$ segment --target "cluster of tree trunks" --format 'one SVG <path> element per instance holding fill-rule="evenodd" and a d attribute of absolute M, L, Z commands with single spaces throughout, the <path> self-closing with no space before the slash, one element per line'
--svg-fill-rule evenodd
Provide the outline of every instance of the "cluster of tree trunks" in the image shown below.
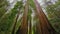
<path fill-rule="evenodd" d="M 39 22 L 39 24 L 37 24 L 37 26 L 36 26 L 36 33 L 35 34 L 57 34 L 57 33 L 51 25 L 48 20 L 45 14 L 44 13 L 41 8 L 39 3 L 37 2 L 37 0 L 34 0 L 35 6 L 36 7 L 36 12 L 40 22 Z M 23 20 L 22 20 L 21 26 L 19 27 L 18 31 L 16 32 L 16 34 L 28 34 L 28 20 L 27 20 L 27 15 L 28 15 L 28 8 L 30 8 L 28 7 L 28 1 L 26 2 L 25 8 L 24 8 Z M 31 27 L 31 23 L 30 23 L 30 27 Z M 11 33 L 14 34 L 14 33 Z M 29 33 L 32 34 L 32 33 Z M 16 28 L 14 27 L 14 28 Z M 17 21 L 17 20 L 16 20 Z M 31 31 L 30 31 L 31 32 Z"/>

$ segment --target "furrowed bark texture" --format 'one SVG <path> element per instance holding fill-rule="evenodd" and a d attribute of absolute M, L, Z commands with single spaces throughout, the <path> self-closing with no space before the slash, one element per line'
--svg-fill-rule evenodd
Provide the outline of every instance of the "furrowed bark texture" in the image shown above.
<path fill-rule="evenodd" d="M 38 27 L 37 31 L 39 31 L 38 34 L 58 34 L 56 32 L 49 22 L 46 16 L 41 8 L 40 4 L 36 1 L 38 0 L 34 0 L 34 1 L 36 8 L 36 12 L 40 21 L 40 25 L 39 23 L 38 26 L 36 27 Z"/>

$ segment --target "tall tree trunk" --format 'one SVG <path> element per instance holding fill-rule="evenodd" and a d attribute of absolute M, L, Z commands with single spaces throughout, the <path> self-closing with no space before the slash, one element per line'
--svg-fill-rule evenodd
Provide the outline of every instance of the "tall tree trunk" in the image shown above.
<path fill-rule="evenodd" d="M 21 25 L 18 30 L 16 34 L 28 34 L 28 22 L 27 18 L 28 12 L 28 0 L 26 2 L 26 4 L 24 8 L 24 12 Z"/>
<path fill-rule="evenodd" d="M 34 1 L 36 8 L 36 12 L 40 21 L 40 24 L 38 28 L 39 30 L 38 29 L 39 33 L 37 34 L 56 34 L 56 32 L 49 22 L 46 16 L 42 10 L 39 3 L 38 4 L 37 0 L 34 0 Z"/>

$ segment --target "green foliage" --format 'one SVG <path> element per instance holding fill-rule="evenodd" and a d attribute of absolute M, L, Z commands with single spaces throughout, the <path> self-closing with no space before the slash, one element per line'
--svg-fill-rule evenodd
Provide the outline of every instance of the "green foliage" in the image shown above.
<path fill-rule="evenodd" d="M 0 0 L 0 8 L 4 6 L 7 6 L 8 4 L 7 0 Z"/>
<path fill-rule="evenodd" d="M 35 9 L 35 4 L 33 0 L 29 0 L 29 4 L 31 7 Z"/>
<path fill-rule="evenodd" d="M 22 1 L 18 1 L 16 4 L 14 9 L 16 9 L 18 7 L 19 8 L 23 7 Z"/>
<path fill-rule="evenodd" d="M 8 31 L 8 30 L 11 26 L 13 23 L 15 17 L 18 11 L 14 9 L 13 8 L 14 12 L 13 10 L 12 12 L 5 15 L 3 16 L 5 17 L 1 18 L 0 23 L 0 31 Z"/>
<path fill-rule="evenodd" d="M 15 34 L 16 34 L 17 31 L 20 26 L 21 26 L 22 18 L 20 18 L 16 24 L 15 30 Z"/>
<path fill-rule="evenodd" d="M 0 19 L 0 32 L 2 32 L 2 33 L 5 32 L 4 34 L 8 34 L 9 33 L 10 34 L 12 30 L 13 26 L 15 20 L 14 20 L 16 16 L 16 14 L 18 13 L 19 10 L 17 10 L 21 8 L 22 5 L 21 2 L 17 2 L 13 9 L 11 9 L 11 11 L 3 16 L 3 17 L 0 17 L 1 19 Z M 3 13 L 3 11 L 0 11 L 1 13 Z M 3 7 L 4 8 L 4 7 Z M 5 11 L 5 10 L 4 11 Z M 1 15 L 1 14 L 0 15 Z"/>
<path fill-rule="evenodd" d="M 6 9 L 8 5 L 8 2 L 5 0 L 0 0 L 0 19 L 5 13 L 6 11 L 7 13 L 7 9 Z"/>
<path fill-rule="evenodd" d="M 54 4 L 50 5 L 48 5 L 46 9 L 47 9 L 48 18 L 51 23 L 58 33 L 59 31 L 60 33 L 60 0 Z"/>

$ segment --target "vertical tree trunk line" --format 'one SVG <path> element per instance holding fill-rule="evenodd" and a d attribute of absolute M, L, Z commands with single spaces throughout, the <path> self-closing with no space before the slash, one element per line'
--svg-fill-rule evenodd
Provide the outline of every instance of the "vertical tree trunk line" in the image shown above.
<path fill-rule="evenodd" d="M 24 8 L 24 12 L 21 25 L 20 29 L 17 30 L 21 30 L 17 33 L 20 34 L 28 34 L 28 22 L 27 18 L 28 10 L 28 0 L 27 0 Z"/>
<path fill-rule="evenodd" d="M 32 33 L 31 28 L 31 19 L 27 18 L 29 19 L 28 23 L 29 22 L 28 26 L 29 28 L 28 32 L 29 30 L 28 34 L 31 34 Z"/>
<path fill-rule="evenodd" d="M 20 10 L 19 10 L 17 15 L 15 21 L 12 32 L 12 34 L 14 34 L 16 25 L 20 12 Z"/>

